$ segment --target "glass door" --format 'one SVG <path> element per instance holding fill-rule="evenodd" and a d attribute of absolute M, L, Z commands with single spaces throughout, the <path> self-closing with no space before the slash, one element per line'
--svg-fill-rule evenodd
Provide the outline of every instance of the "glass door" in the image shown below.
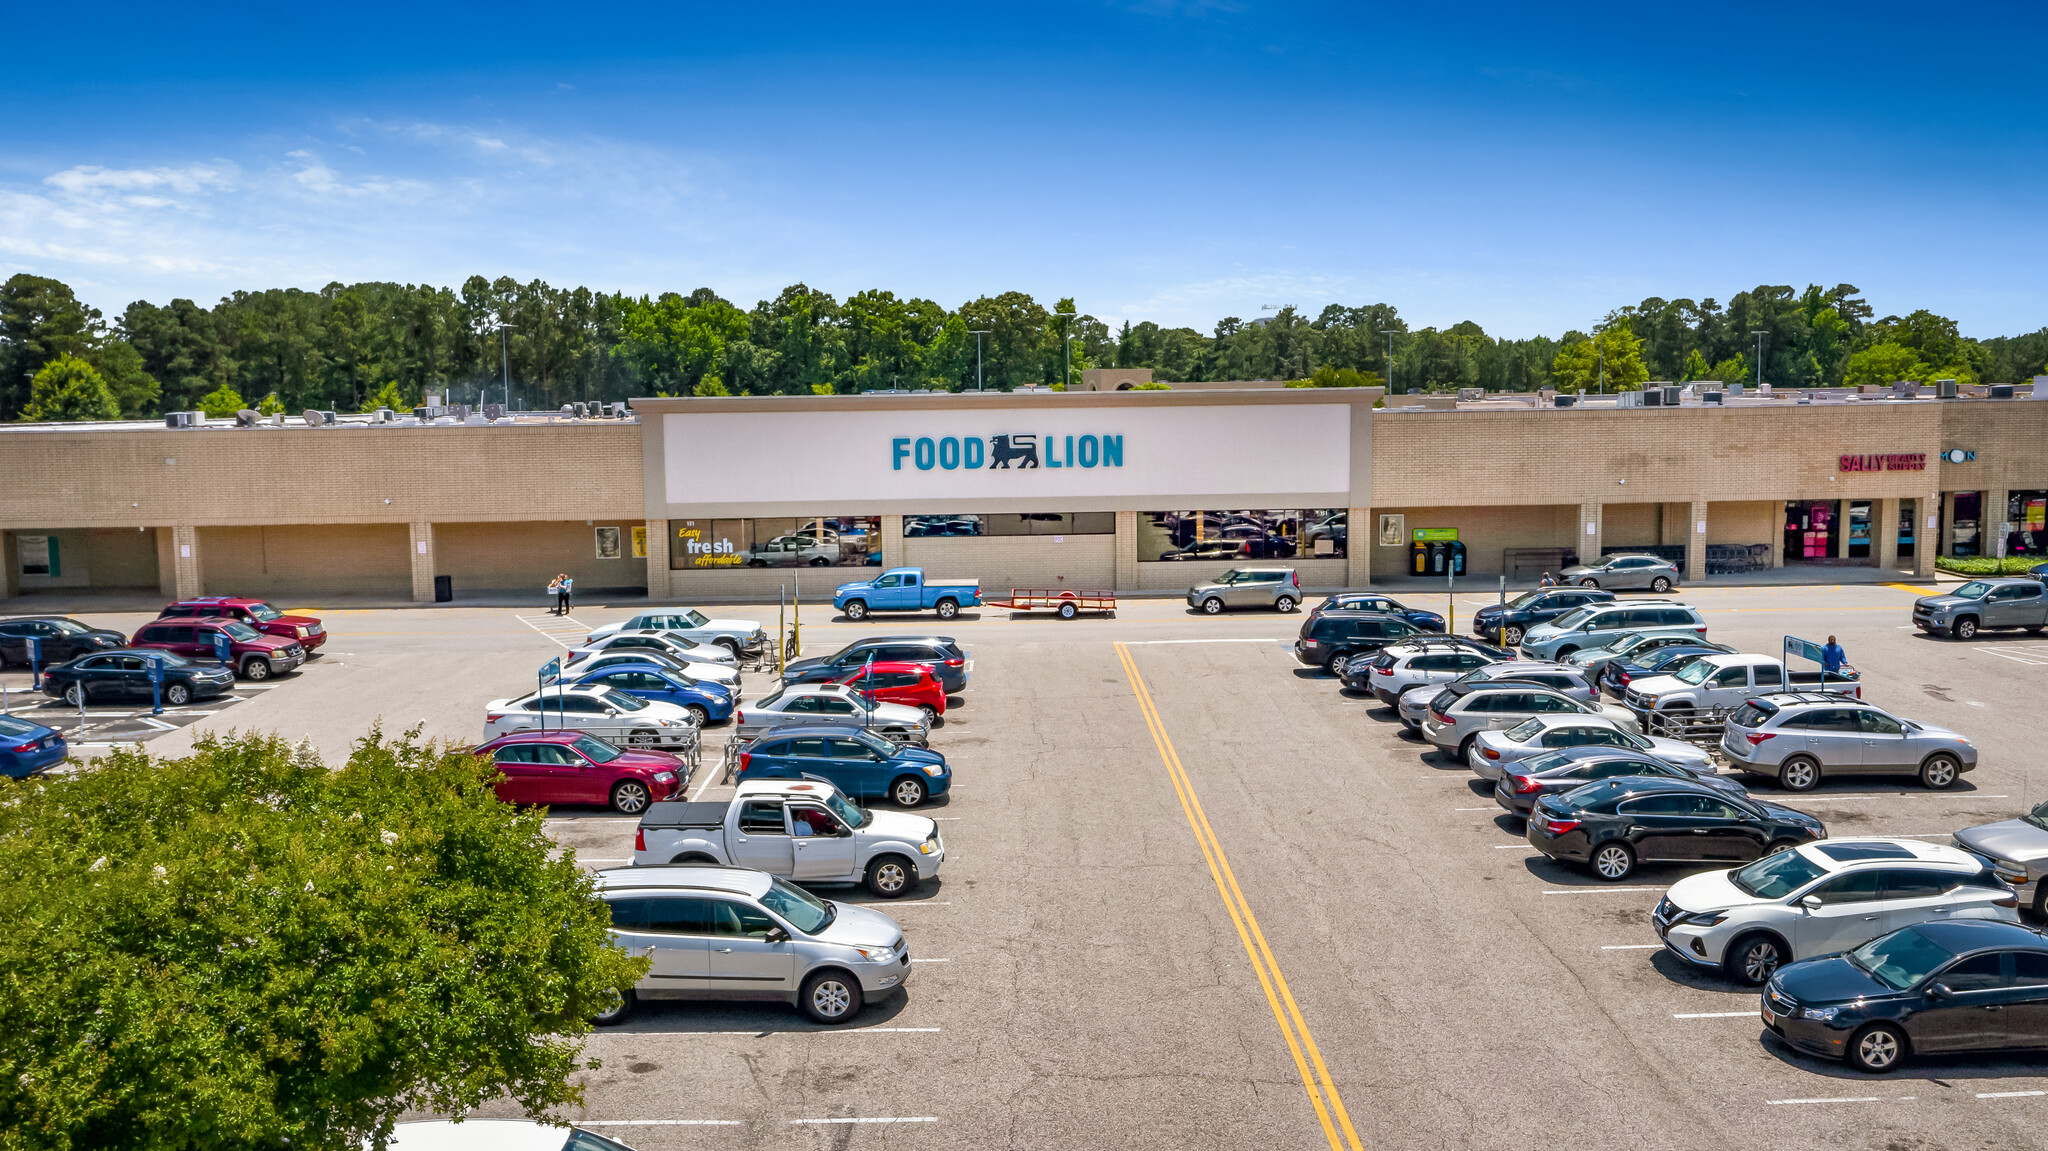
<path fill-rule="evenodd" d="M 1899 520 L 1896 528 L 1897 534 L 1898 556 L 1902 559 L 1914 558 L 1915 526 L 1918 513 L 1916 499 L 1902 499 L 1900 503 Z"/>
<path fill-rule="evenodd" d="M 1872 504 L 1867 501 L 1855 501 L 1848 504 L 1847 526 L 1848 534 L 1848 557 L 1854 559 L 1869 559 L 1872 554 Z"/>

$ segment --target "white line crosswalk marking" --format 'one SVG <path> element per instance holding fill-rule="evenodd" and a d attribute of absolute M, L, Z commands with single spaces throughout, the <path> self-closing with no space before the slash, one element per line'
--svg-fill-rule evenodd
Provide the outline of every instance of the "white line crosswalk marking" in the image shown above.
<path fill-rule="evenodd" d="M 590 626 L 579 621 L 572 616 L 558 616 L 549 614 L 536 616 L 519 615 L 514 618 L 569 651 L 581 646 L 580 641 L 589 635 Z"/>

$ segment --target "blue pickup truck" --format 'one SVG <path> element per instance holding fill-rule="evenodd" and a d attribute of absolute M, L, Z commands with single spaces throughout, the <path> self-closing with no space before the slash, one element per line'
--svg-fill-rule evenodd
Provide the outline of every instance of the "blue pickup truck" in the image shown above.
<path fill-rule="evenodd" d="M 872 612 L 910 612 L 933 610 L 943 619 L 952 619 L 961 608 L 979 606 L 982 598 L 977 580 L 928 580 L 920 567 L 904 567 L 887 570 L 875 579 L 840 585 L 835 591 L 834 606 L 850 620 L 862 620 Z"/>

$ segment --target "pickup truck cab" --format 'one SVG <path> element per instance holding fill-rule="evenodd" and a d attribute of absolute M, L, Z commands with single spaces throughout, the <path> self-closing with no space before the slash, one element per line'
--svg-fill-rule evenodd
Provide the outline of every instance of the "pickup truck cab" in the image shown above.
<path fill-rule="evenodd" d="M 2048 587 L 2042 580 L 2030 577 L 1971 580 L 1947 594 L 1921 598 L 1915 602 L 1911 616 L 1915 626 L 1932 634 L 1946 634 L 1961 640 L 1971 639 L 1982 629 L 2024 628 L 2031 634 L 2039 634 L 2048 624 Z"/>
<path fill-rule="evenodd" d="M 265 601 L 240 597 L 208 596 L 179 601 L 166 606 L 160 613 L 160 619 L 184 618 L 237 619 L 260 632 L 289 640 L 297 640 L 308 654 L 315 652 L 328 638 L 321 621 L 316 617 L 284 613 Z"/>
<path fill-rule="evenodd" d="M 922 567 L 901 567 L 887 570 L 874 579 L 840 585 L 835 591 L 834 606 L 850 620 L 862 620 L 874 611 L 909 612 L 932 610 L 942 619 L 952 619 L 962 607 L 980 606 L 981 594 L 977 580 L 935 580 L 927 578 Z"/>
<path fill-rule="evenodd" d="M 1680 709 L 1700 710 L 1737 708 L 1752 697 L 1793 690 L 1819 690 L 1860 699 L 1860 680 L 1853 668 L 1826 674 L 1816 670 L 1787 672 L 1781 660 L 1772 656 L 1736 653 L 1702 656 L 1674 675 L 1643 676 L 1630 683 L 1624 701 L 1633 712 L 1642 713 Z"/>
<path fill-rule="evenodd" d="M 753 868 L 805 884 L 863 884 L 877 897 L 894 899 L 913 891 L 920 882 L 936 878 L 944 858 L 944 843 L 934 820 L 905 812 L 863 810 L 832 784 L 821 779 L 742 781 L 730 802 L 655 803 L 639 820 L 633 859 L 634 865 L 711 864 Z"/>

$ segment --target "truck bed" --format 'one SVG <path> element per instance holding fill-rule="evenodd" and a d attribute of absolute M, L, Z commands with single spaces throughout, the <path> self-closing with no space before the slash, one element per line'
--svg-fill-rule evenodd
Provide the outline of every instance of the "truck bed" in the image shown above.
<path fill-rule="evenodd" d="M 924 583 L 925 587 L 978 587 L 979 579 L 926 579 Z"/>
<path fill-rule="evenodd" d="M 645 828 L 711 829 L 723 827 L 728 806 L 727 802 L 700 802 L 666 801 L 651 804 L 640 819 L 639 826 Z"/>

